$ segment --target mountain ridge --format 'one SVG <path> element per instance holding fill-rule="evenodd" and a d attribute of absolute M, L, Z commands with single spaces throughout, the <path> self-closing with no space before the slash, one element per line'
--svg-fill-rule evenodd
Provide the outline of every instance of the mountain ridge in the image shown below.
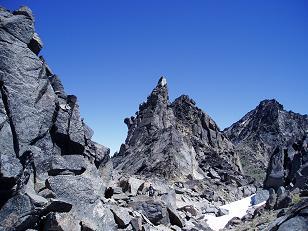
<path fill-rule="evenodd" d="M 234 144 L 239 152 L 246 163 L 243 163 L 243 167 L 250 176 L 255 174 L 261 183 L 265 178 L 264 170 L 266 170 L 270 158 L 274 150 L 278 146 L 286 146 L 303 137 L 308 128 L 308 116 L 290 111 L 285 111 L 283 105 L 274 99 L 272 100 L 264 100 L 254 109 L 249 112 L 228 128 L 224 129 L 224 133 Z M 263 174 L 259 175 L 259 172 L 252 172 L 258 168 L 263 169 Z"/>

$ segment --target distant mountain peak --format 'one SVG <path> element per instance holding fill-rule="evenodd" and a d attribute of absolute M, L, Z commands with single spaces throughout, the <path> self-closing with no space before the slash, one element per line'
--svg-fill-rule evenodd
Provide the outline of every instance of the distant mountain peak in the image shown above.
<path fill-rule="evenodd" d="M 187 95 L 181 95 L 180 97 L 176 98 L 174 102 L 173 103 L 173 104 L 180 103 L 185 103 L 193 105 L 196 105 L 196 102 Z"/>
<path fill-rule="evenodd" d="M 268 99 L 261 101 L 257 107 L 248 113 L 237 122 L 228 128 L 224 130 L 224 134 L 232 141 L 241 157 L 241 161 L 243 165 L 244 172 L 249 175 L 259 178 L 260 181 L 264 180 L 264 171 L 268 164 L 273 151 L 278 146 L 283 147 L 294 140 L 302 138 L 305 132 L 308 128 L 308 121 L 307 116 L 292 112 L 285 111 L 283 105 L 274 99 Z M 261 176 L 256 176 L 257 171 L 259 175 Z"/>
<path fill-rule="evenodd" d="M 279 103 L 276 99 L 266 99 L 262 101 L 261 101 L 258 107 L 259 108 L 277 108 L 279 110 L 284 110 L 284 109 L 283 105 Z"/>

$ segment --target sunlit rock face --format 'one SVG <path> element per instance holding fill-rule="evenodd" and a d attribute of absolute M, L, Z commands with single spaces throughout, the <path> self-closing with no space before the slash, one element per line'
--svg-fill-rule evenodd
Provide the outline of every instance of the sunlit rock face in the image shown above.
<path fill-rule="evenodd" d="M 0 230 L 25 230 L 29 228 L 40 227 L 49 230 L 55 227 L 48 227 L 52 224 L 57 223 L 64 228 L 65 224 L 72 230 L 80 229 L 80 222 L 92 223 L 96 230 L 101 230 L 105 227 L 104 219 L 94 214 L 95 209 L 101 205 L 100 197 L 104 194 L 105 184 L 99 177 L 99 167 L 104 165 L 109 159 L 109 149 L 90 140 L 93 133 L 80 117 L 79 108 L 76 96 L 66 94 L 59 78 L 53 74 L 43 57 L 38 56 L 43 44 L 34 28 L 34 20 L 31 10 L 26 7 L 22 7 L 12 13 L 0 7 L 0 150 Z"/>
<path fill-rule="evenodd" d="M 139 111 L 133 116 L 124 120 L 128 127 L 128 135 L 125 144 L 122 145 L 119 153 L 112 158 L 116 170 L 131 174 L 136 174 L 148 176 L 158 176 L 166 179 L 175 180 L 191 178 L 196 179 L 204 179 L 212 169 L 222 176 L 232 175 L 236 177 L 240 176 L 241 166 L 237 155 L 234 151 L 233 145 L 220 130 L 212 118 L 196 106 L 196 103 L 186 95 L 181 96 L 171 103 L 169 102 L 167 80 L 162 77 L 145 102 L 139 106 Z"/>

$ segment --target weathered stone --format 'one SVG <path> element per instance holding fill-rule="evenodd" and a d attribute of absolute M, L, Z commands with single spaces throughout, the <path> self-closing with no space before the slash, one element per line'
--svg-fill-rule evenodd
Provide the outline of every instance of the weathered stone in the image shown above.
<path fill-rule="evenodd" d="M 99 173 L 100 177 L 105 184 L 108 185 L 112 178 L 113 168 L 113 164 L 111 160 L 109 160 L 106 164 L 102 165 L 99 166 Z"/>
<path fill-rule="evenodd" d="M 208 214 L 208 213 L 216 215 L 217 213 L 218 215 L 219 209 L 220 208 L 216 208 L 218 207 L 211 205 L 206 206 L 203 210 L 202 213 Z"/>
<path fill-rule="evenodd" d="M 264 100 L 253 110 L 248 113 L 241 119 L 230 127 L 224 130 L 224 134 L 235 144 L 236 150 L 239 154 L 243 167 L 245 173 L 255 178 L 261 186 L 266 177 L 266 170 L 269 164 L 271 169 L 268 177 L 267 178 L 267 187 L 273 187 L 277 188 L 282 185 L 284 185 L 282 171 L 283 167 L 281 164 L 284 158 L 284 153 L 280 152 L 278 154 L 275 152 L 275 157 L 273 160 L 273 151 L 277 146 L 282 148 L 290 146 L 289 145 L 292 140 L 302 139 L 308 129 L 308 117 L 291 111 L 286 111 L 280 103 L 273 99 L 274 100 Z M 292 157 L 295 153 L 289 149 L 286 154 L 288 157 L 286 165 L 289 170 L 286 178 L 290 180 L 292 177 L 298 166 L 297 157 Z M 272 158 L 272 163 L 269 162 Z"/>
<path fill-rule="evenodd" d="M 231 228 L 232 226 L 241 224 L 241 222 L 242 222 L 240 218 L 236 217 L 233 217 L 227 224 L 225 227 L 226 228 Z"/>
<path fill-rule="evenodd" d="M 44 230 L 51 231 L 55 231 L 74 230 L 80 230 L 80 226 L 78 220 L 75 220 L 74 217 L 73 217 L 68 214 L 53 213 L 49 213 L 46 218 L 44 224 Z"/>
<path fill-rule="evenodd" d="M 197 211 L 194 207 L 193 205 L 189 205 L 182 207 L 177 210 L 182 211 L 189 212 L 191 215 L 196 216 L 198 212 Z"/>
<path fill-rule="evenodd" d="M 38 34 L 36 33 L 34 33 L 32 39 L 31 38 L 29 45 L 28 43 L 28 48 L 32 51 L 37 55 L 38 55 L 43 46 L 43 43 L 40 38 Z"/>
<path fill-rule="evenodd" d="M 52 176 L 60 175 L 69 172 L 73 175 L 80 175 L 85 172 L 87 166 L 85 158 L 79 155 L 70 155 L 66 156 L 54 156 L 51 160 L 51 166 L 49 171 L 48 172 L 49 175 Z"/>
<path fill-rule="evenodd" d="M 226 209 L 220 208 L 218 210 L 217 216 L 222 216 L 230 214 L 228 213 L 230 212 Z"/>
<path fill-rule="evenodd" d="M 170 224 L 173 225 L 177 226 L 181 228 L 183 228 L 185 225 L 185 223 L 183 219 L 182 219 L 177 211 L 177 210 L 174 209 L 170 207 L 167 207 L 168 214 L 169 216 Z"/>
<path fill-rule="evenodd" d="M 7 201 L 7 203 L 1 208 L 0 213 L 0 230 L 24 230 L 31 227 L 32 226 L 39 220 L 38 214 L 35 213 L 34 207 L 31 202 L 29 197 L 25 195 L 16 195 Z"/>
<path fill-rule="evenodd" d="M 292 203 L 292 199 L 290 193 L 287 191 L 283 190 L 279 189 L 281 190 L 278 190 L 277 195 L 277 199 L 275 207 L 277 209 L 285 208 L 290 207 L 288 206 Z"/>
<path fill-rule="evenodd" d="M 44 207 L 42 206 L 47 205 L 48 201 L 48 200 L 41 196 L 36 194 L 36 193 L 33 188 L 30 188 L 32 187 L 27 185 L 25 190 L 25 194 L 31 199 L 32 204 L 38 207 Z"/>
<path fill-rule="evenodd" d="M 54 195 L 53 191 L 50 190 L 46 188 L 47 189 L 44 189 L 38 193 L 39 195 L 45 198 L 55 198 L 55 193 Z"/>
<path fill-rule="evenodd" d="M 168 214 L 167 209 L 161 202 L 149 200 L 147 201 L 138 201 L 130 203 L 129 204 L 130 207 L 135 210 L 140 211 L 154 224 L 156 225 L 163 224 L 169 224 L 170 222 Z"/>
<path fill-rule="evenodd" d="M 128 195 L 124 193 L 120 193 L 122 194 L 115 194 L 111 197 L 115 200 L 118 201 L 122 200 L 120 201 L 128 201 L 129 199 Z"/>
<path fill-rule="evenodd" d="M 282 149 L 278 148 L 277 148 L 271 158 L 270 163 L 268 170 L 267 179 L 266 177 L 265 183 L 264 183 L 266 187 L 271 188 L 278 189 L 279 187 L 284 185 L 284 152 Z"/>
<path fill-rule="evenodd" d="M 274 221 L 268 226 L 267 230 L 272 231 L 278 230 L 280 231 L 284 231 L 289 230 L 292 226 L 292 230 L 297 230 L 302 231 L 307 230 L 307 226 L 308 222 L 306 214 L 301 214 L 301 211 L 303 211 L 308 208 L 308 199 L 303 199 L 288 210 L 287 209 L 286 214 L 278 218 Z"/>
<path fill-rule="evenodd" d="M 295 186 L 304 190 L 308 190 L 308 162 L 304 164 L 303 164 L 297 172 L 296 171 L 295 178 Z"/>
<path fill-rule="evenodd" d="M 126 208 L 121 208 L 116 206 L 112 206 L 111 209 L 112 212 L 114 216 L 115 221 L 118 226 L 118 228 L 126 228 L 129 224 L 130 223 L 132 218 L 129 214 L 130 210 Z"/>
<path fill-rule="evenodd" d="M 53 74 L 43 57 L 38 56 L 43 44 L 34 30 L 34 20 L 31 10 L 25 6 L 13 12 L 0 8 L 0 152 L 0 230 L 22 230 L 44 228 L 39 226 L 38 222 L 45 226 L 44 230 L 78 230 L 82 227 L 78 223 L 91 224 L 94 230 L 116 230 L 112 212 L 104 207 L 99 199 L 103 196 L 105 189 L 97 168 L 109 161 L 109 149 L 90 140 L 94 132 L 81 120 L 76 96 L 66 94 L 59 78 Z"/>
<path fill-rule="evenodd" d="M 299 217 L 295 217 L 288 220 L 281 225 L 279 227 L 277 231 L 289 231 L 290 229 L 298 231 L 306 231 L 308 226 L 308 219 L 307 217 L 297 216 Z"/>
<path fill-rule="evenodd" d="M 93 132 L 80 117 L 79 107 L 76 96 L 66 94 L 61 81 L 48 66 L 44 58 L 38 56 L 43 44 L 34 30 L 34 20 L 31 10 L 25 6 L 12 13 L 0 7 L 0 204 L 0 230 L 11 230 L 114 230 L 122 228 L 128 230 L 170 230 L 170 228 L 188 230 L 208 230 L 201 212 L 202 207 L 207 206 L 205 212 L 223 215 L 228 212 L 218 208 L 220 205 L 254 193 L 253 179 L 243 175 L 241 164 L 237 150 L 213 120 L 198 108 L 193 100 L 183 95 L 170 104 L 166 78 L 161 78 L 145 103 L 141 104 L 137 115 L 124 120 L 128 127 L 128 136 L 120 151 L 110 160 L 109 149 L 92 141 Z M 255 168 L 266 165 L 271 157 L 267 183 L 269 187 L 290 186 L 296 182 L 298 187 L 304 186 L 307 175 L 307 137 L 299 137 L 307 127 L 306 118 L 296 114 L 284 112 L 282 106 L 274 102 L 264 101 L 256 112 L 249 115 L 240 129 L 233 132 L 231 139 L 247 140 L 248 147 L 252 139 L 255 143 L 256 159 Z M 279 228 L 283 228 L 286 222 L 300 224 L 308 211 L 303 207 L 300 211 L 286 212 L 282 217 L 288 216 Z M 286 192 L 278 192 L 277 207 L 289 206 L 290 199 Z M 272 147 L 274 142 L 282 150 L 261 160 Z M 138 195 L 147 191 L 151 182 L 155 190 L 155 196 L 151 197 Z M 284 148 L 282 140 L 290 140 L 291 146 Z M 302 140 L 291 142 L 291 135 Z M 211 200 L 215 206 L 211 207 L 206 199 Z M 247 162 L 244 167 L 250 166 L 252 162 Z M 180 184 L 173 185 L 174 180 Z M 177 202 L 181 211 L 177 210 Z M 188 221 L 181 219 L 186 216 Z"/>
<path fill-rule="evenodd" d="M 142 229 L 142 218 L 140 217 L 134 217 L 136 218 L 132 218 L 131 223 L 132 226 L 134 231 L 141 231 Z"/>
<path fill-rule="evenodd" d="M 214 169 L 210 168 L 209 173 L 210 177 L 220 179 L 220 177 L 216 171 Z"/>
<path fill-rule="evenodd" d="M 275 206 L 277 198 L 277 195 L 274 189 L 270 188 L 272 189 L 269 189 L 269 197 L 267 201 L 266 202 L 266 208 L 269 209 L 273 209 Z"/>
<path fill-rule="evenodd" d="M 96 231 L 97 230 L 108 230 L 113 231 L 117 230 L 117 224 L 115 223 L 114 216 L 110 209 L 105 206 L 100 202 L 98 203 L 97 203 L 93 210 L 93 213 L 94 219 L 93 219 L 88 222 L 96 223 L 97 225 Z"/>
<path fill-rule="evenodd" d="M 51 199 L 49 204 L 48 205 L 44 210 L 44 212 L 45 214 L 49 212 L 69 212 L 72 208 L 72 204 L 62 200 L 52 199 Z"/>
<path fill-rule="evenodd" d="M 57 198 L 65 200 L 71 203 L 76 205 L 89 204 L 93 204 L 99 198 L 98 193 L 101 190 L 99 185 L 92 184 L 91 180 L 85 178 L 81 176 L 71 176 L 62 175 L 48 178 L 47 184 L 48 188 L 54 192 Z"/>
<path fill-rule="evenodd" d="M 124 191 L 122 187 L 118 187 L 114 186 L 113 189 L 113 194 L 123 194 Z"/>
<path fill-rule="evenodd" d="M 142 180 L 132 177 L 130 177 L 128 181 L 128 182 L 130 186 L 130 191 L 132 195 L 137 195 L 138 191 L 143 183 L 144 183 L 144 180 Z"/>
<path fill-rule="evenodd" d="M 267 190 L 260 190 L 258 191 L 257 191 L 254 197 L 254 204 L 256 205 L 268 200 L 269 198 L 269 191 Z"/>

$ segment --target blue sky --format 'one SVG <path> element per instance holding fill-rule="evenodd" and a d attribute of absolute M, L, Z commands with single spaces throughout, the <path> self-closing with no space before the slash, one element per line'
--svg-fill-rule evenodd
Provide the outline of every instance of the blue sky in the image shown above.
<path fill-rule="evenodd" d="M 161 75 L 167 77 L 171 100 L 182 94 L 187 94 L 196 101 L 198 106 L 208 113 L 222 129 L 237 121 L 262 100 L 268 98 L 275 98 L 288 109 L 303 114 L 308 114 L 308 1 L 304 0 L 231 0 L 193 1 L 175 0 L 112 0 L 82 1 L 0 0 L 0 5 L 13 10 L 22 5 L 29 5 L 36 17 L 36 28 L 45 45 L 41 52 L 55 73 L 60 76 L 68 93 L 78 95 L 82 116 L 95 132 L 94 140 L 108 146 L 114 153 L 125 139 L 127 132 L 123 119 L 134 114 L 155 85 Z"/>

